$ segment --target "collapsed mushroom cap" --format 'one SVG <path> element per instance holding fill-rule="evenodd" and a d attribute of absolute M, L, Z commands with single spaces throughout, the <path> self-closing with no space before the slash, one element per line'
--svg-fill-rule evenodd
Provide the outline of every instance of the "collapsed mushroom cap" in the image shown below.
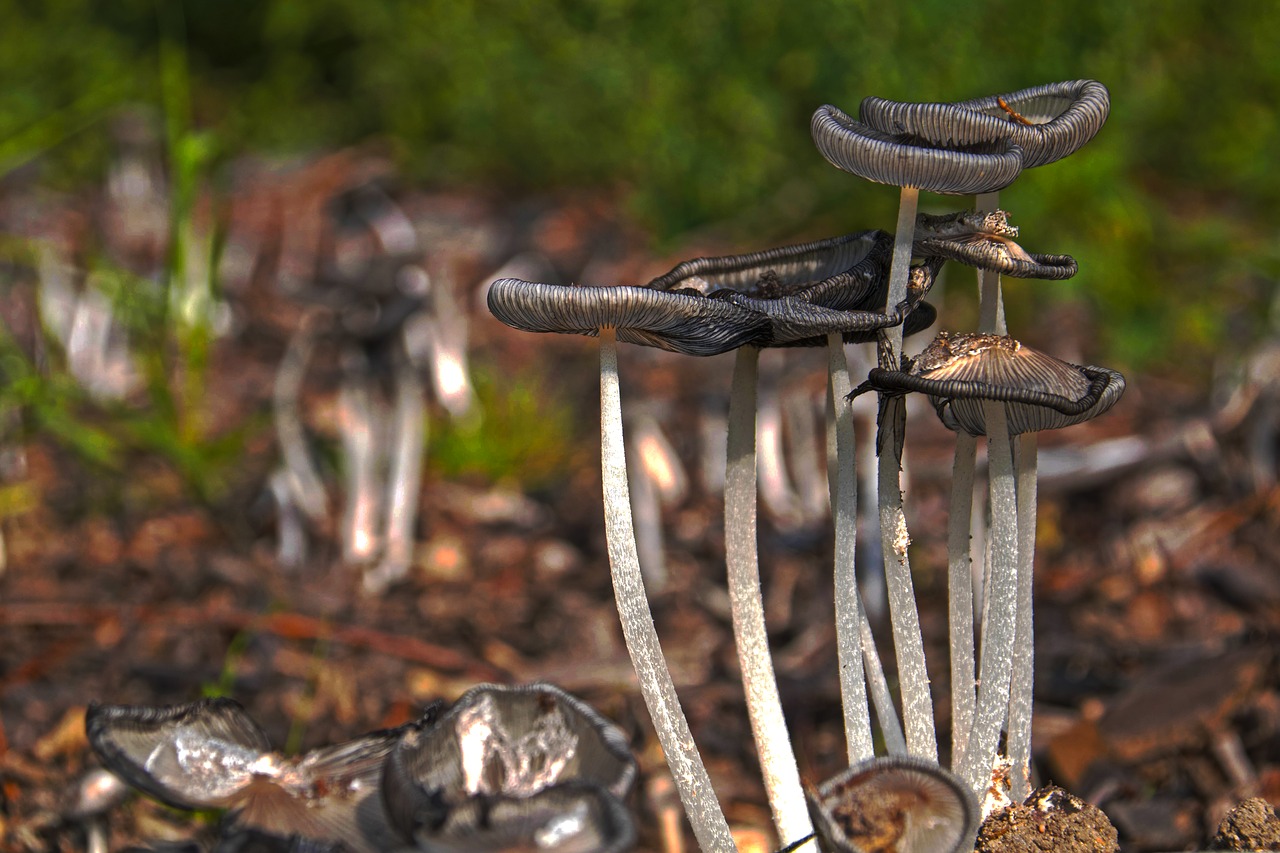
<path fill-rule="evenodd" d="M 999 210 L 987 212 L 964 211 L 942 215 L 918 214 L 913 249 L 915 254 L 941 257 L 978 268 L 997 271 L 1014 277 L 1058 280 L 1072 277 L 1079 270 L 1076 261 L 1069 255 L 1034 254 L 1026 252 L 1013 238 L 1018 236 L 1018 229 L 1008 223 L 1008 213 Z"/>
<path fill-rule="evenodd" d="M 691 290 L 707 297 L 729 292 L 762 300 L 795 298 L 836 310 L 870 309 L 878 306 L 867 303 L 874 297 L 891 260 L 892 236 L 883 231 L 873 230 L 854 233 L 824 240 L 735 255 L 697 258 L 680 263 L 669 272 L 650 281 L 647 287 L 676 292 Z"/>
<path fill-rule="evenodd" d="M 902 756 L 874 758 L 851 767 L 808 793 L 809 808 L 823 853 L 866 853 L 878 851 L 955 853 L 971 840 L 978 828 L 980 818 L 977 801 L 960 780 L 934 763 L 923 759 Z"/>
<path fill-rule="evenodd" d="M 1091 80 L 1074 80 L 1027 88 L 1014 92 L 951 103 L 905 103 L 870 97 L 863 100 L 858 113 L 861 121 L 881 132 L 917 135 L 933 145 L 962 146 L 1006 137 L 1023 151 L 1023 168 L 1040 166 L 1068 156 L 1094 137 L 1109 115 L 1109 94 L 1104 84 Z"/>
<path fill-rule="evenodd" d="M 233 811 L 236 825 L 250 827 L 284 838 L 292 836 L 342 842 L 354 850 L 378 850 L 387 836 L 387 823 L 376 793 L 384 760 L 394 744 L 410 726 L 373 733 L 343 744 L 318 749 L 298 758 L 287 758 L 270 751 L 266 736 L 238 703 L 228 699 L 209 699 L 170 708 L 92 705 L 85 716 L 89 741 L 106 766 L 138 788 L 175 807 L 189 809 L 225 808 Z"/>
<path fill-rule="evenodd" d="M 814 112 L 811 122 L 812 137 L 821 154 L 835 166 L 869 180 L 901 187 L 911 187 L 946 194 L 975 194 L 996 191 L 1012 183 L 1022 169 L 1022 151 L 1006 134 L 993 134 L 955 144 L 935 142 L 918 134 L 884 131 L 855 120 L 834 106 L 824 105 Z"/>
<path fill-rule="evenodd" d="M 1117 372 L 1103 367 L 1073 365 L 1026 346 L 1008 336 L 988 334 L 952 334 L 942 331 L 905 371 L 872 370 L 862 390 L 874 389 L 891 393 L 914 391 L 927 393 L 946 427 L 976 436 L 986 435 L 982 401 L 1004 401 L 1010 435 L 1060 428 L 1089 420 L 1107 411 L 1123 395 L 1125 378 Z"/>
<path fill-rule="evenodd" d="M 478 796 L 470 798 L 451 811 L 442 826 L 421 831 L 416 838 L 416 849 L 428 853 L 530 853 L 543 850 L 561 853 L 620 853 L 635 845 L 635 829 L 629 814 L 617 798 L 599 786 L 579 781 L 569 781 L 546 788 L 528 796 Z"/>
<path fill-rule="evenodd" d="M 768 319 L 761 314 L 723 300 L 710 299 L 689 293 L 676 293 L 635 286 L 571 286 L 529 282 L 516 279 L 501 279 L 492 284 L 488 293 L 488 308 L 499 321 L 523 331 L 565 333 L 596 336 L 601 328 L 616 328 L 618 340 L 696 356 L 710 356 L 767 340 L 769 333 Z"/>
<path fill-rule="evenodd" d="M 478 686 L 466 692 L 433 726 L 406 734 L 387 759 L 382 785 L 384 801 L 391 821 L 407 837 L 417 837 L 447 826 L 453 813 L 474 798 L 527 797 L 574 779 L 597 786 L 620 800 L 631 790 L 637 772 L 623 733 L 588 705 L 551 684 L 536 684 L 520 687 Z"/>

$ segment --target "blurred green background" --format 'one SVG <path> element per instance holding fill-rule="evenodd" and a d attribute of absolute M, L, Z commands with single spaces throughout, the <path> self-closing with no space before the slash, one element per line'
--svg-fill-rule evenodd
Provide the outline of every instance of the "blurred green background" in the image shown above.
<path fill-rule="evenodd" d="M 1098 330 L 1090 355 L 1124 368 L 1173 373 L 1228 341 L 1238 345 L 1266 333 L 1280 260 L 1275 214 L 1280 193 L 1274 162 L 1280 154 L 1280 3 L 1092 0 L 1062 4 L 773 0 L 482 2 L 478 0 L 309 0 L 302 2 L 3 0 L 0 6 L 0 174 L 40 153 L 53 181 L 100 181 L 106 135 L 88 131 L 119 103 L 161 103 L 160 43 L 186 51 L 195 125 L 211 134 L 218 155 L 325 150 L 374 137 L 391 140 L 406 174 L 425 185 L 480 185 L 515 192 L 602 186 L 612 189 L 654 236 L 654 250 L 670 251 L 688 231 L 714 225 L 745 251 L 785 239 L 873 227 L 892 228 L 896 193 L 838 172 L 823 161 L 809 141 L 808 116 L 822 102 L 852 110 L 868 94 L 903 100 L 952 100 L 1084 76 L 1104 81 L 1112 93 L 1112 118 L 1097 139 L 1071 159 L 1026 173 L 1002 197 L 1032 251 L 1074 253 L 1082 272 L 1070 283 L 1010 288 L 1013 318 L 1083 303 Z M 954 209 L 956 200 L 925 196 L 925 209 Z"/>

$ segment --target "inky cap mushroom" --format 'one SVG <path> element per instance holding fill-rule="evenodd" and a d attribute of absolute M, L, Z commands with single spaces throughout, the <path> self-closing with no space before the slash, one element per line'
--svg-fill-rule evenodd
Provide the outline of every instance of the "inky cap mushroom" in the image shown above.
<path fill-rule="evenodd" d="M 966 211 L 942 215 L 918 214 L 913 249 L 916 255 L 936 256 L 981 269 L 992 270 L 1015 277 L 1058 280 L 1073 277 L 1079 268 L 1076 261 L 1068 255 L 1030 254 L 1011 238 L 1018 237 L 1018 229 L 1008 223 L 1008 214 L 1000 210 L 985 212 Z"/>
<path fill-rule="evenodd" d="M 770 331 L 767 317 L 726 301 L 709 299 L 690 293 L 676 293 L 635 286 L 600 287 L 545 284 L 503 278 L 491 284 L 487 299 L 490 312 L 505 324 L 524 331 L 565 333 L 596 336 L 601 328 L 616 328 L 618 340 L 696 356 L 711 356 L 767 340 Z"/>
<path fill-rule="evenodd" d="M 621 853 L 635 845 L 635 829 L 628 811 L 611 793 L 596 785 L 579 781 L 568 781 L 539 791 L 529 796 L 478 796 L 470 798 L 450 811 L 443 825 L 437 828 L 424 828 L 417 833 L 415 849 L 427 853 L 532 853 L 545 850 L 560 853 Z"/>
<path fill-rule="evenodd" d="M 1040 166 L 1068 156 L 1093 138 L 1107 119 L 1110 105 L 1108 92 L 1104 84 L 1091 80 L 1075 80 L 1027 88 L 1015 92 L 952 103 L 905 103 L 870 97 L 863 100 L 859 112 L 860 120 L 880 132 L 917 135 L 933 145 L 962 146 L 1006 137 L 1022 150 L 1023 168 Z"/>
<path fill-rule="evenodd" d="M 1125 383 L 1123 375 L 1104 367 L 1072 365 L 1026 346 L 1008 336 L 985 334 L 955 334 L 941 332 L 904 372 L 873 369 L 859 392 L 872 389 L 892 393 L 915 391 L 927 393 L 946 427 L 976 436 L 986 435 L 982 400 L 1005 402 L 1010 435 L 1060 428 L 1089 420 L 1107 411 L 1123 394 Z"/>
<path fill-rule="evenodd" d="M 478 686 L 466 692 L 432 727 L 406 733 L 387 760 L 382 781 L 384 802 L 393 825 L 409 839 L 425 829 L 445 827 L 454 811 L 476 797 L 526 797 L 573 779 L 596 785 L 621 801 L 633 786 L 637 770 L 622 732 L 588 705 L 551 684 L 535 684 L 522 687 Z"/>
<path fill-rule="evenodd" d="M 957 853 L 971 843 L 980 823 L 977 800 L 956 777 L 933 762 L 911 757 L 874 758 L 851 767 L 809 792 L 809 804 L 819 842 L 824 853 L 914 853 L 918 851 Z"/>
<path fill-rule="evenodd" d="M 824 105 L 814 112 L 811 122 L 811 133 L 816 146 L 828 161 L 839 168 L 874 182 L 947 194 L 976 194 L 996 191 L 1012 183 L 1022 169 L 1022 150 L 1004 133 L 994 133 L 959 143 L 937 142 L 918 134 L 884 131 L 855 120 L 834 106 Z"/>
<path fill-rule="evenodd" d="M 89 741 L 107 767 L 138 788 L 172 806 L 187 809 L 225 808 L 233 812 L 235 825 L 254 828 L 284 838 L 296 836 L 324 841 L 338 841 L 358 851 L 379 849 L 386 837 L 386 823 L 376 791 L 385 757 L 406 728 L 376 732 L 344 744 L 315 750 L 298 758 L 287 758 L 270 751 L 266 736 L 238 703 L 228 699 L 211 699 L 165 708 L 92 705 L 85 716 Z"/>

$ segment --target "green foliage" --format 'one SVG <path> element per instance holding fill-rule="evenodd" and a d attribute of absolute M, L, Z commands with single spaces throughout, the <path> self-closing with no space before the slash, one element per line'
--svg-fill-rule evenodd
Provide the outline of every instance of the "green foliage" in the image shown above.
<path fill-rule="evenodd" d="M 1005 196 L 1031 248 L 1076 254 L 1083 263 L 1079 279 L 1047 297 L 1088 302 L 1112 357 L 1131 367 L 1205 344 L 1224 325 L 1252 315 L 1279 272 L 1268 222 L 1280 197 L 1273 161 L 1280 148 L 1280 6 L 1184 0 L 1087 1 L 1064 3 L 831 0 L 703 0 L 692 4 L 607 0 L 488 3 L 481 0 L 334 0 L 233 2 L 1 0 L 0 166 L 55 145 L 73 175 L 92 159 L 86 135 L 73 132 L 117 100 L 159 101 L 166 84 L 156 9 L 184 13 L 193 83 L 192 110 L 201 126 L 216 128 L 228 151 L 315 149 L 383 136 L 393 140 L 410 175 L 436 184 L 475 182 L 521 191 L 570 186 L 615 186 L 666 247 L 688 230 L 716 224 L 746 249 L 803 233 L 892 225 L 893 192 L 836 172 L 818 156 L 808 138 L 808 116 L 824 101 L 852 110 L 867 93 L 908 100 L 950 100 L 1056 80 L 1093 76 L 1111 87 L 1114 113 L 1099 138 L 1072 159 L 1027 173 Z"/>
<path fill-rule="evenodd" d="M 432 422 L 433 433 L 428 443 L 428 465 L 447 479 L 476 475 L 490 482 L 513 480 L 528 489 L 550 484 L 563 479 L 571 455 L 584 445 L 581 428 L 568 401 L 549 386 L 543 372 L 531 370 L 513 375 L 501 375 L 482 362 L 473 367 L 473 382 L 476 394 L 474 414 L 460 421 Z"/>

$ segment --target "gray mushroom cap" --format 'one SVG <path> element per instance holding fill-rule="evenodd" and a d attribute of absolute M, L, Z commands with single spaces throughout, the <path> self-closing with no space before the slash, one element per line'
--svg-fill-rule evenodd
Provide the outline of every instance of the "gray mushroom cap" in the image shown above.
<path fill-rule="evenodd" d="M 1103 84 L 1092 80 L 1074 80 L 1032 87 L 1001 95 L 994 95 L 951 103 L 906 103 L 871 97 L 864 99 L 858 111 L 861 121 L 883 133 L 913 134 L 935 145 L 967 145 L 1007 137 L 1023 151 L 1023 168 L 1039 166 L 1058 160 L 1076 151 L 1096 135 L 1108 117 L 1110 104 L 1108 91 Z"/>
<path fill-rule="evenodd" d="M 488 293 L 488 308 L 499 321 L 523 331 L 597 336 L 601 328 L 615 328 L 618 340 L 696 356 L 711 356 L 769 339 L 769 325 L 767 317 L 738 305 L 689 293 L 676 293 L 635 286 L 571 286 L 529 282 L 516 279 L 501 279 L 492 284 Z"/>
<path fill-rule="evenodd" d="M 317 749 L 295 759 L 271 752 L 265 735 L 238 703 L 228 699 L 210 699 L 172 707 L 91 705 L 85 717 L 89 741 L 105 765 L 134 786 L 172 806 L 187 809 L 223 808 L 232 810 L 236 825 L 255 828 L 285 839 L 292 836 L 340 842 L 355 851 L 383 850 L 391 835 L 376 792 L 384 760 L 406 728 L 376 732 L 340 745 Z"/>
<path fill-rule="evenodd" d="M 1089 420 L 1109 410 L 1122 396 L 1126 382 L 1121 374 L 1107 368 L 1069 364 L 1025 345 L 1010 337 L 987 334 L 952 334 L 942 331 L 912 363 L 908 371 L 871 370 L 868 380 L 858 391 L 873 389 L 890 393 L 921 392 L 927 394 L 946 427 L 976 436 L 986 435 L 982 401 L 991 400 L 1005 403 L 1010 435 L 1068 426 Z"/>
<path fill-rule="evenodd" d="M 959 779 L 933 762 L 913 757 L 877 757 L 853 766 L 808 793 L 809 807 L 819 844 L 824 853 L 870 853 L 876 851 L 956 853 L 971 844 L 981 820 L 977 800 Z"/>
<path fill-rule="evenodd" d="M 988 212 L 964 211 L 942 215 L 918 214 L 913 246 L 914 254 L 940 257 L 981 269 L 993 270 L 1012 277 L 1057 280 L 1070 278 L 1079 270 L 1075 259 L 1068 255 L 1034 254 L 1026 252 L 1013 238 L 1018 236 L 1018 229 L 1008 223 L 1008 213 L 999 210 Z"/>
<path fill-rule="evenodd" d="M 549 683 L 517 687 L 479 685 L 466 692 L 434 725 L 407 733 L 389 756 L 382 777 L 382 795 L 392 823 L 406 838 L 446 825 L 455 811 L 477 797 L 526 797 L 571 780 L 596 785 L 621 801 L 633 786 L 637 771 L 623 732 L 582 701 Z"/>
<path fill-rule="evenodd" d="M 825 158 L 836 167 L 872 181 L 902 187 L 912 187 L 944 194 L 976 194 L 996 191 L 1012 183 L 1022 169 L 1022 150 L 1004 133 L 954 144 L 936 143 L 917 134 L 883 131 L 852 118 L 834 106 L 824 105 L 814 112 L 811 122 L 811 133 L 816 146 Z"/>
<path fill-rule="evenodd" d="M 597 785 L 570 780 L 522 797 L 484 796 L 473 797 L 451 810 L 442 826 L 417 833 L 415 849 L 427 853 L 530 853 L 543 850 L 559 853 L 621 853 L 635 845 L 635 829 L 629 813 L 616 797 Z"/>

